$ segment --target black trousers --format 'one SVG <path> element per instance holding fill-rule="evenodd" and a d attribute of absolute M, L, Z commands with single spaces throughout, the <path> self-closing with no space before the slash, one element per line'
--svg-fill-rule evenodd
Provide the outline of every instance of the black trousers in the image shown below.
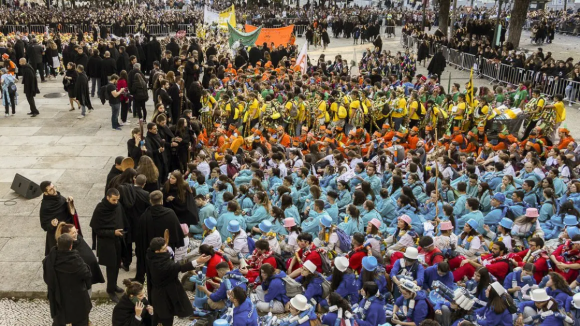
<path fill-rule="evenodd" d="M 35 69 L 38 70 L 41 78 L 41 81 L 45 81 L 45 78 L 44 67 L 43 63 L 37 63 Z"/>
<path fill-rule="evenodd" d="M 9 101 L 12 108 L 12 114 L 15 114 L 15 105 L 16 107 L 15 100 L 15 95 L 17 94 L 9 94 L 8 92 L 7 96 L 9 97 Z M 5 113 L 8 114 L 9 114 L 9 105 L 6 105 L 5 108 Z"/>
<path fill-rule="evenodd" d="M 153 325 L 159 326 L 157 325 L 168 326 L 173 326 L 174 318 L 165 318 L 167 319 L 159 318 L 155 313 L 153 316 Z"/>
<path fill-rule="evenodd" d="M 134 100 L 135 105 L 134 106 L 134 110 L 136 110 L 138 115 L 139 119 L 143 119 L 143 121 L 146 121 L 147 113 L 145 105 L 145 101 L 139 100 Z"/>
<path fill-rule="evenodd" d="M 89 322 L 88 316 L 86 317 L 88 318 L 80 322 L 72 323 L 72 326 L 88 326 L 88 322 Z M 54 322 L 53 322 L 52 326 L 65 326 L 69 324 L 61 324 Z"/>
<path fill-rule="evenodd" d="M 39 112 L 36 107 L 35 102 L 34 95 L 32 94 L 26 94 L 26 98 L 29 104 L 30 108 L 30 112 L 33 114 L 39 114 Z"/>
<path fill-rule="evenodd" d="M 116 265 L 106 266 L 106 272 L 107 282 L 106 291 L 109 293 L 115 293 L 116 288 L 117 286 L 117 282 L 119 271 L 119 267 L 117 263 Z"/>
<path fill-rule="evenodd" d="M 121 120 L 123 123 L 127 121 L 127 118 L 129 106 L 129 102 L 121 101 Z"/>

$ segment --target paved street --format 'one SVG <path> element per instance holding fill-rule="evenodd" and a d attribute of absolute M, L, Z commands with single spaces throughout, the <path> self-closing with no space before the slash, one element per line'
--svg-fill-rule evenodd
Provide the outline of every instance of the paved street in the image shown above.
<path fill-rule="evenodd" d="M 9 298 L 0 300 L 0 326 L 46 325 L 50 323 L 47 303 L 43 300 L 26 301 L 14 301 L 10 298 L 46 298 L 46 286 L 43 281 L 41 263 L 43 259 L 45 236 L 39 222 L 40 197 L 30 200 L 23 199 L 9 189 L 16 172 L 37 183 L 50 179 L 63 195 L 74 197 L 87 243 L 91 239 L 89 223 L 94 207 L 103 198 L 105 178 L 116 156 L 127 154 L 126 145 L 132 127 L 125 126 L 122 131 L 114 131 L 111 127 L 109 106 L 103 106 L 97 98 L 93 99 L 95 111 L 82 120 L 77 119 L 80 111 L 68 112 L 70 107 L 59 76 L 58 80 L 39 84 L 41 92 L 35 99 L 41 115 L 34 118 L 27 117 L 28 105 L 19 84 L 20 97 L 16 117 L 0 117 L 0 239 L 0 297 Z M 352 46 L 352 40 L 332 39 L 330 48 L 325 51 L 327 60 L 331 60 L 339 53 L 348 60 L 361 58 L 363 50 L 372 44 Z M 543 46 L 545 52 L 551 51 L 556 58 L 566 59 L 569 55 L 579 58 L 579 38 L 558 36 L 555 44 Z M 111 304 L 97 304 L 90 315 L 94 325 L 110 325 Z M 442 84 L 447 85 L 448 72 L 452 71 L 452 79 L 463 85 L 469 76 L 469 72 L 460 72 L 454 69 L 446 69 Z M 568 126 L 574 135 L 580 135 L 580 126 L 569 123 L 578 119 L 580 115 L 576 109 L 568 108 Z M 395 52 L 402 49 L 398 37 L 383 40 L 384 48 Z M 102 298 L 106 295 L 103 283 L 93 289 L 93 298 Z M 322 50 L 310 48 L 311 62 L 316 62 Z M 119 280 L 134 276 L 134 264 L 130 273 L 120 271 Z M 63 98 L 44 98 L 49 93 L 62 93 Z M 476 86 L 489 84 L 484 80 L 476 80 Z M 528 43 L 528 34 L 524 33 L 522 43 Z M 151 102 L 147 104 L 148 111 L 152 114 L 153 106 Z M 298 38 L 298 44 L 302 44 L 305 38 Z M 425 74 L 426 70 L 420 67 L 419 72 Z M 187 325 L 185 321 L 176 325 Z"/>

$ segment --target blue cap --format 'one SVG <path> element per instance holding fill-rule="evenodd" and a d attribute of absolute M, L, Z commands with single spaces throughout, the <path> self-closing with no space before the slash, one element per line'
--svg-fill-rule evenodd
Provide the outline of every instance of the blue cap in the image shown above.
<path fill-rule="evenodd" d="M 265 220 L 259 223 L 259 228 L 262 232 L 269 233 L 272 227 L 272 223 L 268 220 Z"/>
<path fill-rule="evenodd" d="M 550 219 L 550 220 L 552 224 L 560 227 L 564 227 L 564 222 L 563 224 L 562 217 L 559 215 L 553 215 Z"/>
<path fill-rule="evenodd" d="M 500 220 L 499 225 L 506 229 L 512 229 L 513 225 L 513 221 L 511 219 L 507 218 L 502 218 L 502 220 Z"/>
<path fill-rule="evenodd" d="M 493 195 L 493 199 L 497 200 L 498 201 L 503 204 L 504 203 L 506 198 L 504 194 L 499 192 Z"/>
<path fill-rule="evenodd" d="M 364 256 L 362 260 L 362 265 L 365 270 L 370 271 L 374 271 L 378 267 L 378 263 L 377 259 L 373 256 Z"/>
<path fill-rule="evenodd" d="M 332 223 L 332 218 L 328 215 L 323 215 L 320 220 L 320 223 L 326 227 L 331 227 Z"/>
<path fill-rule="evenodd" d="M 580 229 L 578 227 L 574 226 L 572 227 L 567 227 L 566 230 L 569 237 L 572 238 L 576 235 L 580 234 Z"/>
<path fill-rule="evenodd" d="M 475 219 L 471 219 L 467 221 L 467 224 L 473 229 L 477 229 L 479 225 L 477 221 Z"/>
<path fill-rule="evenodd" d="M 213 326 L 228 326 L 229 324 L 227 320 L 223 319 L 218 319 L 214 321 Z"/>
<path fill-rule="evenodd" d="M 240 231 L 240 225 L 238 221 L 234 220 L 230 221 L 227 227 L 227 230 L 232 233 L 235 233 Z"/>
<path fill-rule="evenodd" d="M 569 226 L 576 226 L 579 224 L 578 221 L 577 217 L 573 215 L 566 215 L 563 220 L 564 225 Z"/>
<path fill-rule="evenodd" d="M 204 224 L 207 228 L 211 230 L 212 229 L 217 225 L 217 222 L 215 218 L 211 217 L 204 219 Z"/>

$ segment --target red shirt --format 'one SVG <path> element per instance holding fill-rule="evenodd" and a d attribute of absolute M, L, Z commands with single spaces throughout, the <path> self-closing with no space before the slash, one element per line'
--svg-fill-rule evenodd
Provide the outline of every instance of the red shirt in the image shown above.
<path fill-rule="evenodd" d="M 534 278 L 539 285 L 542 279 L 549 271 L 547 260 L 544 256 L 545 255 L 541 255 L 533 261 L 535 267 Z M 526 262 L 523 262 L 523 260 L 529 251 L 529 249 L 527 249 L 517 253 L 510 254 L 510 258 L 513 258 L 517 262 L 519 267 L 523 267 Z"/>
<path fill-rule="evenodd" d="M 215 277 L 219 276 L 218 275 L 216 267 L 219 263 L 223 262 L 226 260 L 222 257 L 221 253 L 217 252 L 219 253 L 215 253 L 213 257 L 207 262 L 207 266 L 206 277 L 208 279 Z M 208 290 L 212 291 L 213 287 L 208 282 L 207 286 Z"/>
<path fill-rule="evenodd" d="M 254 268 L 249 269 L 248 273 L 247 273 L 246 277 L 250 283 L 254 283 L 257 277 L 260 276 L 260 270 L 261 266 L 253 266 Z M 262 265 L 265 264 L 269 264 L 276 269 L 277 269 L 277 265 L 275 257 L 271 256 L 262 260 Z"/>
<path fill-rule="evenodd" d="M 444 260 L 443 254 L 436 255 L 433 259 L 432 256 L 436 253 L 441 253 L 441 251 L 437 248 L 435 248 L 429 252 L 425 252 L 421 247 L 418 248 L 419 254 L 424 254 L 425 256 L 425 261 L 428 266 L 432 266 L 441 262 Z"/>
<path fill-rule="evenodd" d="M 303 258 L 302 259 L 302 263 L 303 263 L 309 260 L 317 267 L 316 271 L 320 273 L 322 273 L 322 260 L 319 253 L 315 251 L 315 246 L 313 245 L 312 244 L 311 251 L 306 257 L 303 257 L 304 249 L 300 249 L 298 252 L 299 257 Z M 294 267 L 294 269 L 298 269 L 298 268 L 302 267 L 302 264 L 298 264 L 300 265 Z"/>

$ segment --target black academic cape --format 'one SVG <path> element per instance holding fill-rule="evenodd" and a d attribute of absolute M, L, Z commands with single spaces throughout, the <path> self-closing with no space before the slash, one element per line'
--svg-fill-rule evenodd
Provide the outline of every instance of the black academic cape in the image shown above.
<path fill-rule="evenodd" d="M 116 165 L 113 165 L 107 176 L 106 180 L 105 189 L 105 196 L 107 191 L 110 187 L 110 184 L 113 179 L 118 176 L 122 174 L 123 171 L 120 170 L 116 168 Z M 133 161 L 136 163 L 139 161 Z"/>
<path fill-rule="evenodd" d="M 146 309 L 143 309 L 141 316 L 141 320 L 137 320 L 135 317 L 135 303 L 131 300 L 127 294 L 124 294 L 119 301 L 115 306 L 113 310 L 112 317 L 112 326 L 148 326 L 152 324 L 151 316 Z M 141 302 L 142 302 L 145 308 L 149 303 L 145 297 Z"/>
<path fill-rule="evenodd" d="M 193 314 L 193 310 L 192 305 L 183 287 L 178 278 L 179 273 L 184 273 L 194 269 L 193 264 L 189 263 L 182 265 L 172 260 L 170 253 L 166 252 L 162 253 L 156 253 L 148 249 L 146 254 L 147 260 L 147 276 L 149 299 L 155 310 L 155 314 L 162 319 L 171 318 L 175 316 L 182 317 L 187 317 Z"/>
<path fill-rule="evenodd" d="M 97 256 L 100 265 L 109 266 L 118 266 L 121 259 L 122 247 L 122 237 L 116 236 L 115 234 L 115 230 L 120 229 L 124 229 L 122 205 L 116 204 L 112 204 L 104 197 L 101 202 L 96 205 L 90 224 L 90 225 L 97 236 Z"/>
<path fill-rule="evenodd" d="M 40 208 L 40 222 L 41 226 L 46 232 L 45 252 L 45 256 L 48 255 L 52 247 L 56 246 L 56 241 L 55 237 L 56 227 L 51 224 L 52 219 L 57 219 L 59 223 L 62 222 L 73 224 L 73 217 L 70 213 L 66 198 L 58 192 L 56 196 L 48 195 L 43 195 L 43 199 Z"/>
<path fill-rule="evenodd" d="M 91 284 L 106 283 L 100 268 L 96 257 L 94 253 L 85 241 L 81 235 L 77 235 L 77 240 L 73 242 L 73 250 L 77 251 L 83 260 L 88 266 L 90 270 L 92 275 L 91 280 Z"/>
<path fill-rule="evenodd" d="M 66 251 L 57 250 L 54 246 L 43 262 L 43 278 L 48 287 L 48 297 L 51 316 L 56 324 L 73 324 L 87 320 L 92 306 L 88 291 L 91 286 L 91 273 L 89 268 L 76 250 Z"/>
<path fill-rule="evenodd" d="M 188 225 L 189 226 L 193 225 L 197 225 L 199 221 L 199 211 L 197 206 L 195 203 L 192 193 L 186 190 L 185 193 L 185 201 L 180 200 L 178 194 L 177 185 L 170 185 L 167 191 L 165 185 L 162 190 L 164 198 L 164 206 L 173 210 L 177 216 L 180 222 Z M 173 196 L 175 198 L 171 201 L 167 200 L 169 196 Z M 168 180 L 166 183 L 170 182 Z"/>
<path fill-rule="evenodd" d="M 155 205 L 147 208 L 140 219 L 140 240 L 143 245 L 142 248 L 142 253 L 145 253 L 152 239 L 156 237 L 163 237 L 165 229 L 169 231 L 169 246 L 175 249 L 184 246 L 184 238 L 185 236 L 181 228 L 179 219 L 173 210 L 159 205 Z"/>
<path fill-rule="evenodd" d="M 85 106 L 89 109 L 93 109 L 92 108 L 90 97 L 88 79 L 87 75 L 83 72 L 84 73 L 79 73 L 76 81 L 74 87 L 74 94 L 76 99 L 80 104 Z"/>

